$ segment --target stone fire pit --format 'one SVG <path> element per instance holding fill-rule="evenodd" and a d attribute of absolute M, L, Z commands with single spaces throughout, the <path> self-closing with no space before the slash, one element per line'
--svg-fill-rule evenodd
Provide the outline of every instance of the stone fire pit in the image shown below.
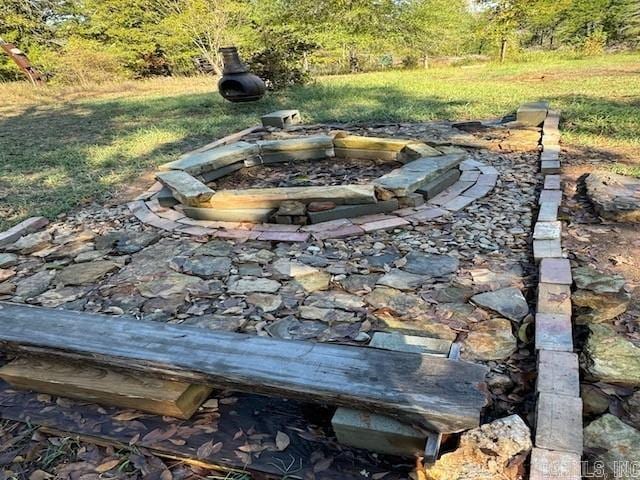
<path fill-rule="evenodd" d="M 155 196 L 163 207 L 173 207 L 192 219 L 205 222 L 245 222 L 269 224 L 305 225 L 365 216 L 389 214 L 393 212 L 400 217 L 413 215 L 413 221 L 419 221 L 421 209 L 423 218 L 432 219 L 438 212 L 457 211 L 490 192 L 496 183 L 498 175 L 495 169 L 468 158 L 465 150 L 449 147 L 436 148 L 414 140 L 353 135 L 343 131 L 336 131 L 325 134 L 275 140 L 262 140 L 252 143 L 241 141 L 211 149 L 187 154 L 177 160 L 161 166 L 157 178 L 165 188 Z M 381 175 L 373 180 L 336 185 L 225 189 L 215 191 L 208 184 L 243 169 L 258 169 L 263 165 L 286 163 L 325 161 L 332 158 L 336 163 L 358 159 L 375 161 L 380 167 Z"/>

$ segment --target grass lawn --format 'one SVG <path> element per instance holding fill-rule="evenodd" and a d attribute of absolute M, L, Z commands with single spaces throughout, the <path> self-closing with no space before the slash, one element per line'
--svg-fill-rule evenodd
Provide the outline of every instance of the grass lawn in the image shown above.
<path fill-rule="evenodd" d="M 184 152 L 227 134 L 258 123 L 260 115 L 281 108 L 299 108 L 307 122 L 391 120 L 396 121 L 421 121 L 437 119 L 477 119 L 501 116 L 512 111 L 523 101 L 546 99 L 563 111 L 563 141 L 572 154 L 607 161 L 617 171 L 640 175 L 640 55 L 622 54 L 596 58 L 503 65 L 488 64 L 409 71 L 394 71 L 318 78 L 313 84 L 272 95 L 259 103 L 234 105 L 223 101 L 216 92 L 214 80 L 207 77 L 163 79 L 102 85 L 90 88 L 50 87 L 35 89 L 23 83 L 3 84 L 0 108 L 0 231 L 26 217 L 37 214 L 52 217 L 86 202 L 102 200 L 134 182 L 144 173 Z"/>

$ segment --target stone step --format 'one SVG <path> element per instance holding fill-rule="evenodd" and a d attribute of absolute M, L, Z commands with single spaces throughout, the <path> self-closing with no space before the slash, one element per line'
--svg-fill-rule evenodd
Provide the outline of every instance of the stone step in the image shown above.
<path fill-rule="evenodd" d="M 199 175 L 209 171 L 216 170 L 231 164 L 243 161 L 259 154 L 259 146 L 245 142 L 237 142 L 233 144 L 216 148 L 202 152 L 188 154 L 178 160 L 164 164 L 159 167 L 160 170 L 182 170 L 193 175 Z"/>
<path fill-rule="evenodd" d="M 196 207 L 201 205 L 207 201 L 216 193 L 204 184 L 184 171 L 176 170 L 169 170 L 171 171 L 161 172 L 156 175 L 157 180 L 171 190 L 172 194 L 178 201 L 184 205 L 192 206 Z"/>
<path fill-rule="evenodd" d="M 307 212 L 309 219 L 312 224 L 343 218 L 351 218 L 380 213 L 386 213 L 391 212 L 399 208 L 398 199 L 392 199 L 387 201 L 380 201 L 376 203 L 357 205 L 341 205 L 329 210 L 314 212 Z"/>
<path fill-rule="evenodd" d="M 184 213 L 189 217 L 198 220 L 236 222 L 268 222 L 277 209 L 271 208 L 245 208 L 227 209 L 201 208 L 185 206 Z"/>
<path fill-rule="evenodd" d="M 383 188 L 391 191 L 397 196 L 404 196 L 417 190 L 436 180 L 450 170 L 455 168 L 465 159 L 465 155 L 461 154 L 446 155 L 431 157 L 426 157 L 407 163 L 402 167 L 394 170 L 376 180 L 375 184 Z"/>

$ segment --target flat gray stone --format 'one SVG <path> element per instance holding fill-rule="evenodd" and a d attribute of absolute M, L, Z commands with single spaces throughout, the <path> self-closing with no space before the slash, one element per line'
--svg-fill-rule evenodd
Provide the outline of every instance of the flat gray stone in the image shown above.
<path fill-rule="evenodd" d="M 521 291 L 516 288 L 506 288 L 494 291 L 478 294 L 472 297 L 471 301 L 478 306 L 489 309 L 498 313 L 511 320 L 518 322 L 522 320 L 529 312 L 529 307 Z"/>
<path fill-rule="evenodd" d="M 415 191 L 428 200 L 432 199 L 444 190 L 454 184 L 459 180 L 461 173 L 458 168 L 453 168 L 434 180 L 427 183 Z"/>
<path fill-rule="evenodd" d="M 536 446 L 550 450 L 569 452 L 581 455 L 583 446 L 582 407 L 582 402 L 579 398 L 540 392 L 536 409 Z"/>
<path fill-rule="evenodd" d="M 387 201 L 378 201 L 377 203 L 356 205 L 341 205 L 329 210 L 314 212 L 307 212 L 309 219 L 312 224 L 343 218 L 352 218 L 366 215 L 370 215 L 380 213 L 388 213 L 398 209 L 399 205 L 397 199 L 391 199 Z"/>
<path fill-rule="evenodd" d="M 464 159 L 464 155 L 456 154 L 430 157 L 425 157 L 406 164 L 402 167 L 394 170 L 376 180 L 375 184 L 392 191 L 398 196 L 404 196 L 428 184 L 455 167 Z"/>
<path fill-rule="evenodd" d="M 335 308 L 351 311 L 356 311 L 364 307 L 365 303 L 361 297 L 347 293 L 336 291 L 325 291 L 310 294 L 305 300 L 304 303 L 306 305 L 323 308 L 337 309 Z"/>
<path fill-rule="evenodd" d="M 622 222 L 640 222 L 640 179 L 633 177 L 625 176 L 607 172 L 594 172 L 589 175 L 585 181 L 588 196 L 594 206 L 595 210 L 601 217 L 612 220 Z"/>
<path fill-rule="evenodd" d="M 43 270 L 23 279 L 16 284 L 15 296 L 26 299 L 38 296 L 48 289 L 56 273 L 55 271 L 47 270 Z"/>
<path fill-rule="evenodd" d="M 205 279 L 209 279 L 217 277 L 223 277 L 228 275 L 231 267 L 231 260 L 226 257 L 217 257 L 205 255 L 196 255 L 192 257 L 177 257 L 172 260 L 172 263 L 179 271 L 188 275 L 194 275 Z"/>
<path fill-rule="evenodd" d="M 452 342 L 448 340 L 410 335 L 406 335 L 398 332 L 375 332 L 368 346 L 388 350 L 399 351 L 432 355 L 442 357 L 447 357 L 451 348 Z"/>
<path fill-rule="evenodd" d="M 18 262 L 18 257 L 16 254 L 10 253 L 0 253 L 0 268 L 5 268 L 13 266 L 17 264 Z"/>
<path fill-rule="evenodd" d="M 381 277 L 378 280 L 377 284 L 401 290 L 413 290 L 419 287 L 424 283 L 426 279 L 424 276 L 411 273 L 398 269 L 392 269 Z"/>
<path fill-rule="evenodd" d="M 35 232 L 49 223 L 48 219 L 41 217 L 32 217 L 21 222 L 9 229 L 3 232 L 0 232 L 0 247 L 8 245 L 16 241 L 24 235 Z"/>
<path fill-rule="evenodd" d="M 598 293 L 616 293 L 621 291 L 625 284 L 625 278 L 620 275 L 606 275 L 591 267 L 576 267 L 572 271 L 573 278 L 577 288 L 588 290 Z"/>
<path fill-rule="evenodd" d="M 246 323 L 246 319 L 242 316 L 238 315 L 231 315 L 211 314 L 202 316 L 189 318 L 183 322 L 183 325 L 187 325 L 195 327 L 204 328 L 212 330 L 227 331 L 233 332 L 237 331 Z"/>
<path fill-rule="evenodd" d="M 228 288 L 229 293 L 245 294 L 254 292 L 263 293 L 274 293 L 280 289 L 281 285 L 280 283 L 274 280 L 262 278 L 250 279 L 252 278 L 245 278 L 234 281 L 230 284 Z"/>
<path fill-rule="evenodd" d="M 596 324 L 588 326 L 591 332 L 585 345 L 583 353 L 584 367 L 592 377 L 604 382 L 613 383 L 636 387 L 640 386 L 640 348 L 619 334 L 609 326 Z"/>
<path fill-rule="evenodd" d="M 406 262 L 402 269 L 408 272 L 419 275 L 423 275 L 431 277 L 443 277 L 457 272 L 459 265 L 458 259 L 454 257 L 446 255 L 440 255 L 424 254 L 416 252 L 410 252 L 405 258 Z"/>
<path fill-rule="evenodd" d="M 237 142 L 230 145 L 215 148 L 202 152 L 198 152 L 190 153 L 177 160 L 160 166 L 160 170 L 182 170 L 193 175 L 197 175 L 208 171 L 215 170 L 248 158 L 255 156 L 259 153 L 259 146 L 245 142 Z"/>
<path fill-rule="evenodd" d="M 505 319 L 497 318 L 495 319 L 487 320 L 474 325 L 472 329 L 467 335 L 462 345 L 462 357 L 466 359 L 483 361 L 496 360 L 501 360 L 507 358 L 517 350 L 517 342 L 515 337 L 512 332 L 512 325 L 510 321 Z"/>
<path fill-rule="evenodd" d="M 246 302 L 259 308 L 264 312 L 271 312 L 275 311 L 282 306 L 283 300 L 281 295 L 277 295 L 265 293 L 254 293 L 247 295 Z"/>
<path fill-rule="evenodd" d="M 120 265 L 114 262 L 106 260 L 99 260 L 97 261 L 71 265 L 64 268 L 56 277 L 56 283 L 63 285 L 83 285 L 96 282 L 107 274 L 120 268 Z"/>
<path fill-rule="evenodd" d="M 593 461 L 600 461 L 608 474 L 607 478 L 615 478 L 627 480 L 632 480 L 638 476 L 632 472 L 637 472 L 636 468 L 627 474 L 621 468 L 637 466 L 637 462 L 640 457 L 640 432 L 611 414 L 605 414 L 590 423 L 584 430 L 584 444 L 585 454 Z M 618 471 L 614 470 L 617 465 Z"/>

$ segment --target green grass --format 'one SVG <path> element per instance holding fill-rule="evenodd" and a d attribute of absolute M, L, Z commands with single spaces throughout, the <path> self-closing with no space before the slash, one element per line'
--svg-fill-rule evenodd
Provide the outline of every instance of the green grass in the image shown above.
<path fill-rule="evenodd" d="M 234 105 L 224 102 L 215 91 L 215 81 L 208 77 L 164 79 L 109 84 L 86 89 L 54 87 L 34 89 L 24 83 L 3 85 L 3 103 L 0 108 L 0 230 L 30 215 L 54 216 L 90 201 L 100 201 L 137 182 L 150 182 L 149 175 L 140 181 L 140 175 L 190 149 L 259 122 L 260 115 L 279 108 L 299 108 L 307 122 L 346 121 L 422 121 L 438 119 L 475 119 L 497 117 L 513 111 L 524 101 L 547 99 L 563 112 L 563 141 L 574 155 L 606 158 L 615 168 L 638 172 L 632 160 L 640 158 L 640 54 L 621 54 L 603 57 L 575 60 L 546 59 L 542 62 L 500 65 L 488 64 L 409 71 L 395 71 L 318 78 L 313 84 L 270 95 L 259 103 Z"/>

